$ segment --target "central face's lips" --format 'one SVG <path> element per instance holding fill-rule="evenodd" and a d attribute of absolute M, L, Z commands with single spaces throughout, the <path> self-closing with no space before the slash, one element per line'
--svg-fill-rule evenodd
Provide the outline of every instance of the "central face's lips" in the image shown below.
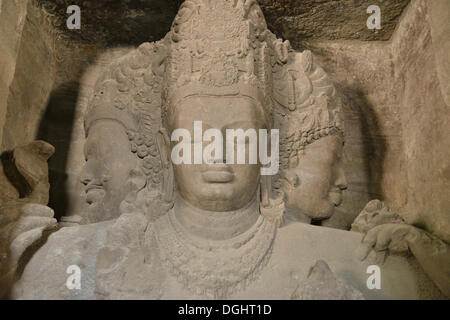
<path fill-rule="evenodd" d="M 89 193 L 89 191 L 94 190 L 102 190 L 103 188 L 102 186 L 98 185 L 88 185 L 85 190 L 86 193 Z"/>
<path fill-rule="evenodd" d="M 227 165 L 223 165 L 217 164 L 219 165 L 209 165 L 203 170 L 202 171 L 202 177 L 205 182 L 212 183 L 228 183 L 232 181 L 234 177 L 234 175 L 232 172 L 231 168 Z"/>

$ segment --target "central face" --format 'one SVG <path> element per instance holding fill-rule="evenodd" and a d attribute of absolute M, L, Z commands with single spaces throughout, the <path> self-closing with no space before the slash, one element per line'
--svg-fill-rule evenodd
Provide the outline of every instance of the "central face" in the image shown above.
<path fill-rule="evenodd" d="M 251 202 L 257 194 L 260 178 L 260 164 L 248 164 L 249 154 L 249 149 L 246 145 L 246 164 L 186 164 L 174 165 L 174 172 L 180 196 L 193 206 L 204 210 L 215 211 L 232 211 L 242 208 Z M 217 129 L 221 131 L 224 138 L 224 144 L 226 144 L 226 129 L 255 129 L 258 133 L 260 129 L 265 129 L 265 118 L 263 112 L 252 99 L 243 97 L 218 97 L 197 96 L 184 99 L 176 105 L 171 129 L 185 129 L 189 131 L 192 137 L 191 144 L 192 156 L 194 152 L 194 121 L 202 121 L 204 132 L 209 129 Z M 203 148 L 211 142 L 203 142 Z M 172 149 L 176 143 L 176 142 L 172 142 Z M 237 139 L 234 144 L 236 149 Z M 224 155 L 226 154 L 224 145 Z"/>

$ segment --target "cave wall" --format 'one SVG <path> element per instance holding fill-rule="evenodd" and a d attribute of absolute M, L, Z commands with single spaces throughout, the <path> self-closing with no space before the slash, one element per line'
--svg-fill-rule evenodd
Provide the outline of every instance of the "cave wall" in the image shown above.
<path fill-rule="evenodd" d="M 392 51 L 395 68 L 395 76 L 394 81 L 402 92 L 401 105 L 402 136 L 404 148 L 405 173 L 397 173 L 397 177 L 406 180 L 406 205 L 399 209 L 408 222 L 423 226 L 445 240 L 450 242 L 450 104 L 445 102 L 448 92 L 449 78 L 450 50 L 443 54 L 441 48 L 450 48 L 450 37 L 448 31 L 448 20 L 444 23 L 435 23 L 436 19 L 441 21 L 443 15 L 450 19 L 450 1 L 441 0 L 435 1 L 426 1 L 422 0 L 413 2 L 410 9 L 406 12 L 405 18 L 393 40 Z M 407 33 L 406 38 L 400 36 Z M 393 195 L 394 201 L 398 197 Z M 447 37 L 442 37 L 445 32 Z"/>
<path fill-rule="evenodd" d="M 384 42 L 341 41 L 315 41 L 304 43 L 305 47 L 311 50 L 319 64 L 326 70 L 343 96 L 345 132 L 344 160 L 345 172 L 348 183 L 348 189 L 343 193 L 344 200 L 342 205 L 334 216 L 324 225 L 343 228 L 348 228 L 354 219 L 369 200 L 374 199 L 386 199 L 385 195 L 395 191 L 387 191 L 386 188 L 396 188 L 399 195 L 403 192 L 401 183 L 397 181 L 392 182 L 394 172 L 400 170 L 402 153 L 401 126 L 399 104 L 399 92 L 391 92 L 393 68 L 393 62 L 390 58 L 388 45 Z"/>
<path fill-rule="evenodd" d="M 22 32 L 24 25 L 27 12 L 27 7 L 25 2 L 7 1 L 0 1 L 0 77 L 0 149 L 3 135 L 3 129 L 6 119 L 8 97 L 10 92 L 9 89 L 14 78 L 18 54 Z"/>
<path fill-rule="evenodd" d="M 359 201 L 366 195 L 371 199 L 378 198 L 386 201 L 393 210 L 399 212 L 407 222 L 423 227 L 450 242 L 450 168 L 450 109 L 445 100 L 449 74 L 445 72 L 450 60 L 450 55 L 439 48 L 449 46 L 448 25 L 442 16 L 450 14 L 450 2 L 443 0 L 432 2 L 421 0 L 413 0 L 405 12 L 391 40 L 386 42 L 334 41 L 310 41 L 303 44 L 306 48 L 311 49 L 320 63 L 341 89 L 346 102 L 346 141 L 345 152 L 346 174 L 349 181 L 349 189 L 345 194 L 343 209 L 334 218 L 333 224 L 344 226 L 356 216 Z"/>
<path fill-rule="evenodd" d="M 94 45 L 72 43 L 61 37 L 61 32 L 54 25 L 53 16 L 41 8 L 36 0 L 9 0 L 0 2 L 0 149 L 0 153 L 4 152 L 37 139 L 45 140 L 55 146 L 56 151 L 49 161 L 49 178 L 51 186 L 50 206 L 55 209 L 57 218 L 63 215 L 75 201 L 76 197 L 72 196 L 75 185 L 73 175 L 79 173 L 80 161 L 74 164 L 73 158 L 83 158 L 82 149 L 75 148 L 82 130 L 81 121 L 77 116 L 76 110 L 80 88 L 80 81 L 85 69 L 95 58 L 99 51 L 106 50 Z M 81 154 L 74 157 L 72 149 Z"/>
<path fill-rule="evenodd" d="M 54 36 L 51 31 L 51 26 L 45 23 L 40 10 L 33 1 L 2 1 L 3 9 L 1 15 L 2 36 L 0 40 L 2 44 L 0 56 L 2 60 L 2 65 L 6 72 L 0 72 L 2 79 L 0 98 L 0 120 L 3 124 L 2 129 L 1 150 L 8 150 L 20 145 L 34 140 L 38 131 L 41 118 L 44 112 L 53 86 L 56 67 L 54 51 Z"/>

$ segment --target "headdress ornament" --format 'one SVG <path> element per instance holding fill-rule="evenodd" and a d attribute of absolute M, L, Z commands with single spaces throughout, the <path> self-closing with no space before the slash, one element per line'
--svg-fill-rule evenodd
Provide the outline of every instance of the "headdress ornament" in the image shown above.
<path fill-rule="evenodd" d="M 90 98 L 84 124 L 87 137 L 90 129 L 98 120 L 109 120 L 118 122 L 124 127 L 131 144 L 131 151 L 143 160 L 143 169 L 151 184 L 159 185 L 161 179 L 160 175 L 161 168 L 155 136 L 161 125 L 161 108 L 160 77 L 152 66 L 157 65 L 159 51 L 163 49 L 160 43 L 145 43 L 138 48 L 130 51 L 107 66 L 96 83 L 93 94 Z"/>
<path fill-rule="evenodd" d="M 333 84 L 323 69 L 314 63 L 312 53 L 308 50 L 301 53 L 291 52 L 287 62 L 284 66 L 275 66 L 274 75 L 274 99 L 281 108 L 277 108 L 277 124 L 280 128 L 280 159 L 282 168 L 287 168 L 289 161 L 296 160 L 299 154 L 304 150 L 306 146 L 323 137 L 331 135 L 344 135 L 344 126 L 342 116 L 342 103 Z"/>
<path fill-rule="evenodd" d="M 272 65 L 286 59 L 290 43 L 279 40 L 269 31 L 261 9 L 255 0 L 187 0 L 182 5 L 175 19 L 171 30 L 166 39 L 169 46 L 166 68 L 166 74 L 163 90 L 163 115 L 166 115 L 179 99 L 194 95 L 237 95 L 246 96 L 254 98 L 260 103 L 271 125 L 273 103 L 272 98 Z"/>

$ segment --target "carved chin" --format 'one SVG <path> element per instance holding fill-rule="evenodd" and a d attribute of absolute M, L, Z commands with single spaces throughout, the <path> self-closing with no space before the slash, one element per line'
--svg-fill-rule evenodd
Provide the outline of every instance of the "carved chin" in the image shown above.
<path fill-rule="evenodd" d="M 342 192 L 340 190 L 338 191 L 332 190 L 334 191 L 330 191 L 329 195 L 329 199 L 331 203 L 332 203 L 337 207 L 341 205 L 343 200 L 342 196 Z"/>

